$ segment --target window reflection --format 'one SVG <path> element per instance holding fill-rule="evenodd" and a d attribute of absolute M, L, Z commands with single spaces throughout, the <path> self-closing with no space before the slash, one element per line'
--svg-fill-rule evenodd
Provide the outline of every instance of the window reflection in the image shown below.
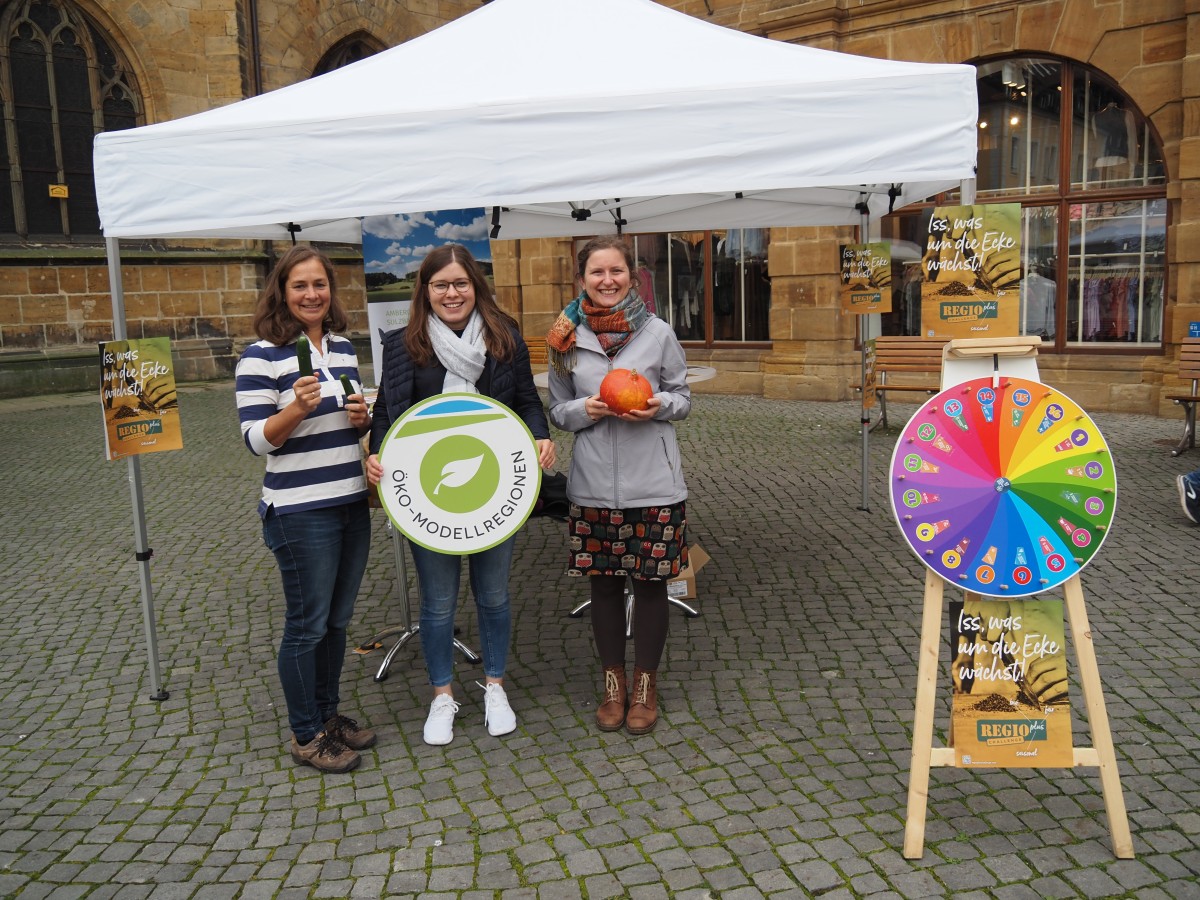
<path fill-rule="evenodd" d="M 1058 184 L 1059 111 L 1061 104 L 1061 64 L 1049 60 L 1025 59 L 985 64 L 978 67 L 979 116 L 978 129 L 979 144 L 977 190 L 980 197 L 999 192 L 1033 193 L 1054 190 Z"/>
<path fill-rule="evenodd" d="M 881 334 L 887 335 L 921 336 L 921 286 L 923 275 L 921 261 L 925 248 L 932 208 L 926 208 L 894 217 L 889 221 L 895 236 L 890 240 L 892 260 L 892 311 L 881 315 Z"/>
<path fill-rule="evenodd" d="M 1121 345 L 1161 345 L 1162 336 L 1166 230 L 1165 172 L 1162 149 L 1146 119 L 1113 83 L 1083 66 L 1069 61 L 1029 57 L 992 61 L 977 66 L 980 115 L 977 196 L 979 202 L 1022 202 L 1022 283 L 1020 293 L 1020 334 L 1039 335 L 1053 347 Z M 885 220 L 884 233 L 893 242 L 893 311 L 882 318 L 882 334 L 921 335 L 920 266 L 898 255 L 896 247 L 926 246 L 931 209 L 904 212 Z"/>
<path fill-rule="evenodd" d="M 639 292 L 650 310 L 671 324 L 680 340 L 707 342 L 736 341 L 765 341 L 769 339 L 770 286 L 766 266 L 767 230 L 757 228 L 636 235 L 631 240 L 637 263 Z"/>

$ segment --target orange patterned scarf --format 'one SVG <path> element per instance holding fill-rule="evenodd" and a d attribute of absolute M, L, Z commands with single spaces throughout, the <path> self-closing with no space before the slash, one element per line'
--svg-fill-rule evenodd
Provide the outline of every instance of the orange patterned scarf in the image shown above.
<path fill-rule="evenodd" d="M 584 320 L 596 335 L 602 347 L 610 358 L 615 355 L 633 333 L 647 321 L 651 315 L 635 290 L 631 289 L 623 299 L 612 307 L 596 306 L 583 291 L 560 314 L 553 324 L 547 336 L 548 355 L 551 366 L 561 375 L 567 376 L 575 365 L 576 328 Z"/>

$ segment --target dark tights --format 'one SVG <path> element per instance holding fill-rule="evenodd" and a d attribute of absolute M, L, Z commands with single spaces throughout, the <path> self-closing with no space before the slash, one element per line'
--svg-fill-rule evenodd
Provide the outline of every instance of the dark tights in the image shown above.
<path fill-rule="evenodd" d="M 594 638 L 603 667 L 621 666 L 625 664 L 626 633 L 624 592 L 627 576 L 589 575 L 591 595 L 591 619 Z M 665 580 L 651 581 L 632 579 L 634 597 L 633 630 L 635 666 L 650 671 L 657 671 L 665 644 L 669 618 L 667 584 Z"/>

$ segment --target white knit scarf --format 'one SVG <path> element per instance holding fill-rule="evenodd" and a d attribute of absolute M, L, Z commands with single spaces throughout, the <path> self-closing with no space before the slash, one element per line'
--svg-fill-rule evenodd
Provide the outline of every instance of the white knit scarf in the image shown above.
<path fill-rule="evenodd" d="M 429 333 L 435 354 L 447 371 L 443 386 L 443 392 L 479 393 L 476 383 L 483 371 L 486 360 L 486 347 L 483 336 L 483 320 L 477 310 L 473 310 L 461 338 L 436 315 L 429 316 Z"/>

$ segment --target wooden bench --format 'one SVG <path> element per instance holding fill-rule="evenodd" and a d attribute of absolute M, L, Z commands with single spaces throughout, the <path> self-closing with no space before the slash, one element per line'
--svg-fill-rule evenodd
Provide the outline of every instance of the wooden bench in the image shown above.
<path fill-rule="evenodd" d="M 1180 442 L 1172 452 L 1172 456 L 1178 456 L 1195 446 L 1196 405 L 1200 400 L 1200 338 L 1186 337 L 1182 342 L 1177 374 L 1182 379 L 1190 382 L 1190 393 L 1167 394 L 1167 398 L 1185 407 L 1185 420 L 1184 433 Z"/>
<path fill-rule="evenodd" d="M 940 390 L 943 352 L 946 339 L 896 336 L 881 336 L 875 339 L 875 359 L 874 364 L 876 391 L 880 407 L 880 418 L 875 427 L 887 427 L 887 413 L 886 398 L 888 393 L 899 392 L 935 394 Z"/>
<path fill-rule="evenodd" d="M 548 365 L 548 350 L 546 342 L 544 338 L 526 340 L 531 366 Z"/>

